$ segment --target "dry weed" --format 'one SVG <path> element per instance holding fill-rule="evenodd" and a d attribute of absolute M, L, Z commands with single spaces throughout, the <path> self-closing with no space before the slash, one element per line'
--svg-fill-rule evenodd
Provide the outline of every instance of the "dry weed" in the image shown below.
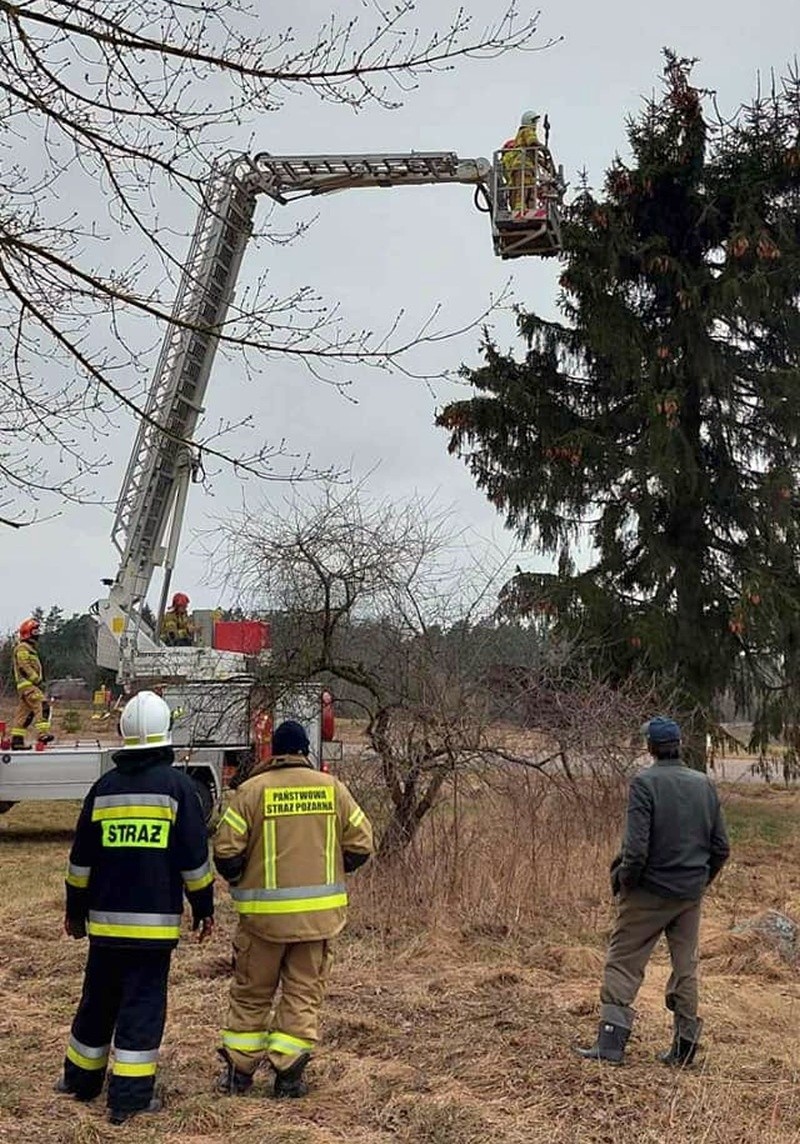
<path fill-rule="evenodd" d="M 86 946 L 61 934 L 62 873 L 76 808 L 63 805 L 16 807 L 0 832 L 0 1039 L 0 1141 L 32 1144 L 101 1144 L 124 1137 L 126 1144 L 465 1144 L 506 1144 L 800 1144 L 800 983 L 796 971 L 750 933 L 733 934 L 732 925 L 769 907 L 790 912 L 800 900 L 800 842 L 795 795 L 744 789 L 728 798 L 736 860 L 709 898 L 702 938 L 702 1006 L 707 1025 L 704 1053 L 696 1070 L 672 1073 L 653 1061 L 671 1034 L 662 994 L 669 969 L 663 949 L 657 952 L 637 1003 L 638 1017 L 625 1068 L 611 1069 L 578 1060 L 570 1048 L 594 1036 L 599 976 L 611 917 L 606 868 L 617 839 L 622 802 L 601 791 L 594 811 L 589 791 L 575 794 L 543 779 L 539 786 L 502 774 L 441 805 L 409 854 L 391 869 L 364 870 L 354 881 L 352 924 L 338 946 L 319 1053 L 308 1072 L 313 1092 L 304 1102 L 272 1102 L 267 1071 L 259 1072 L 254 1094 L 238 1101 L 214 1095 L 216 1030 L 224 1017 L 233 915 L 220 886 L 219 928 L 208 948 L 186 939 L 175 956 L 161 1075 L 166 1095 L 166 1111 L 117 1130 L 105 1123 L 103 1105 L 80 1106 L 51 1092 L 79 991 Z"/>

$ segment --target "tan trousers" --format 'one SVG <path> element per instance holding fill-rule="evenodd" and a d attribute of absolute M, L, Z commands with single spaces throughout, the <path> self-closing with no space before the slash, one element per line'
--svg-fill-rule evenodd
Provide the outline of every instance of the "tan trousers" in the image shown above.
<path fill-rule="evenodd" d="M 17 705 L 14 717 L 14 723 L 11 730 L 12 736 L 24 738 L 26 729 L 32 722 L 38 734 L 43 734 L 49 731 L 50 727 L 49 715 L 45 716 L 44 709 L 45 695 L 39 687 L 31 686 L 18 692 Z"/>
<path fill-rule="evenodd" d="M 634 890 L 621 894 L 615 926 L 608 951 L 601 991 L 601 1020 L 631 1029 L 633 1018 L 632 1006 L 644 977 L 645 967 L 662 932 L 666 938 L 671 960 L 672 970 L 666 988 L 666 1007 L 675 1014 L 676 1024 L 682 1035 L 692 1036 L 696 1025 L 698 1002 L 698 944 L 701 901 L 663 898 L 643 890 Z"/>
<path fill-rule="evenodd" d="M 326 940 L 282 944 L 264 940 L 248 930 L 240 923 L 234 939 L 234 978 L 231 985 L 227 1025 L 222 1034 L 222 1046 L 238 1071 L 252 1074 L 265 1053 L 277 1071 L 288 1069 L 301 1054 L 312 1050 L 318 1039 L 318 1018 L 332 961 L 331 943 Z"/>

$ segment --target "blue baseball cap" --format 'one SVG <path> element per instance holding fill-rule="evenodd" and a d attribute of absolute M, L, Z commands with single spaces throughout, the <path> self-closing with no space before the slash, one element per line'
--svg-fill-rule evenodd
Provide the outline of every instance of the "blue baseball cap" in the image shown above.
<path fill-rule="evenodd" d="M 660 716 L 656 716 L 643 726 L 643 730 L 649 742 L 660 744 L 675 742 L 679 742 L 681 738 L 680 726 L 672 719 Z"/>

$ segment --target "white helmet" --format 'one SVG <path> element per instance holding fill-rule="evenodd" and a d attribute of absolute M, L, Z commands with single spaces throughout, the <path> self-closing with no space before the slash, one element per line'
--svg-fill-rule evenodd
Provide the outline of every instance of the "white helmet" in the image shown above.
<path fill-rule="evenodd" d="M 540 119 L 540 115 L 531 111 L 525 111 L 521 117 L 520 126 L 535 126 Z"/>
<path fill-rule="evenodd" d="M 138 750 L 171 745 L 171 735 L 170 731 L 171 717 L 170 708 L 164 700 L 152 691 L 144 690 L 139 692 L 125 705 L 120 718 L 120 732 L 123 738 L 123 746 L 125 750 Z"/>

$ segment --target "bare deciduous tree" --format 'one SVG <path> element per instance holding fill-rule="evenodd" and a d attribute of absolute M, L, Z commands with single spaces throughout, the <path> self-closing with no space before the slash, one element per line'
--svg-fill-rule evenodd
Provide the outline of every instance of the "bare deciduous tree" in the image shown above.
<path fill-rule="evenodd" d="M 261 10 L 238 0 L 221 5 L 168 0 L 28 0 L 24 3 L 0 0 L 0 140 L 6 159 L 0 179 L 0 506 L 3 523 L 20 525 L 26 517 L 18 501 L 52 492 L 76 499 L 87 496 L 84 482 L 102 462 L 100 441 L 111 432 L 117 410 L 144 417 L 143 378 L 152 341 L 171 323 L 170 304 L 186 241 L 163 221 L 155 204 L 166 194 L 182 193 L 193 215 L 210 168 L 238 130 L 261 115 L 279 113 L 293 96 L 303 93 L 356 109 L 372 104 L 392 108 L 427 74 L 447 70 L 460 61 L 534 49 L 535 18 L 520 18 L 513 3 L 490 27 L 478 28 L 462 9 L 448 25 L 419 32 L 414 0 L 366 9 L 369 25 L 336 14 L 303 44 L 290 26 L 275 28 Z M 347 330 L 336 311 L 307 288 L 284 298 L 270 293 L 263 284 L 234 308 L 220 334 L 222 346 L 244 354 L 298 355 L 316 372 L 356 361 L 382 365 L 398 360 L 413 343 L 438 336 L 429 326 L 404 337 L 393 325 L 375 336 Z M 211 440 L 204 441 L 206 451 L 265 476 L 273 475 L 278 442 L 246 458 Z M 129 266 L 121 250 L 139 251 Z M 277 243 L 287 238 L 274 231 L 266 238 Z"/>
<path fill-rule="evenodd" d="M 296 682 L 325 679 L 346 687 L 348 700 L 366 718 L 366 739 L 378 763 L 389 813 L 382 825 L 380 850 L 384 857 L 405 850 L 448 783 L 480 784 L 509 766 L 548 773 L 577 785 L 587 776 L 607 776 L 614 791 L 642 746 L 631 734 L 653 709 L 654 697 L 646 686 L 630 683 L 617 692 L 564 669 L 564 656 L 543 656 L 536 631 L 529 629 L 526 649 L 514 665 L 493 664 L 485 649 L 495 641 L 496 626 L 491 617 L 504 569 L 467 568 L 453 558 L 456 542 L 447 517 L 416 501 L 401 506 L 371 502 L 360 488 L 322 488 L 318 493 L 296 494 L 284 504 L 245 511 L 237 518 L 222 522 L 210 560 L 222 570 L 225 588 L 248 608 L 279 615 L 285 631 L 265 684 L 274 694 Z"/>

